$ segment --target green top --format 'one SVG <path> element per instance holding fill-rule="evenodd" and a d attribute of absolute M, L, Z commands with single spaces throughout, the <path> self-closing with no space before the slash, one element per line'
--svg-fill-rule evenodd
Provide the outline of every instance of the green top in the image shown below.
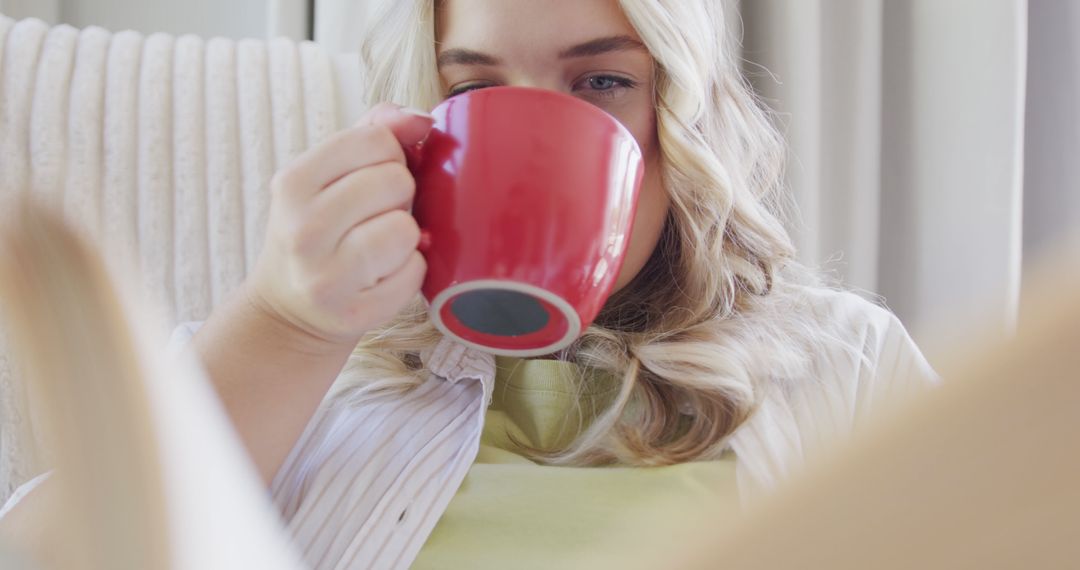
<path fill-rule="evenodd" d="M 669 533 L 683 512 L 690 512 L 705 501 L 732 505 L 729 513 L 716 513 L 717 519 L 737 513 L 733 455 L 718 460 L 661 467 L 561 467 L 538 465 L 517 451 L 514 441 L 548 451 L 568 444 L 614 399 L 618 386 L 614 378 L 593 374 L 584 384 L 574 381 L 580 370 L 571 362 L 499 358 L 491 407 L 487 411 L 477 459 L 411 568 L 422 570 L 440 568 L 566 568 L 567 561 L 607 554 L 594 551 L 603 543 L 603 549 L 617 555 L 619 544 L 642 532 L 657 538 Z M 628 519 L 633 519 L 634 532 L 622 532 Z M 648 512 L 635 518 L 632 512 Z M 674 516 L 655 516 L 662 511 Z M 653 533 L 641 525 L 657 529 Z"/>

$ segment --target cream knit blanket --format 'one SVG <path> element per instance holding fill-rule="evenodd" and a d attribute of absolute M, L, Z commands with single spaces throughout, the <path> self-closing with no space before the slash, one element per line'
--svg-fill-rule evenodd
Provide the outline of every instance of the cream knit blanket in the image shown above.
<path fill-rule="evenodd" d="M 0 197 L 28 187 L 62 210 L 74 225 L 102 244 L 111 262 L 136 266 L 143 277 L 143 285 L 172 322 L 204 319 L 219 300 L 242 280 L 261 248 L 269 204 L 268 183 L 274 172 L 291 158 L 336 131 L 359 113 L 357 66 L 351 59 L 334 58 L 316 44 L 280 39 L 270 41 L 211 39 L 140 34 L 128 31 L 113 34 L 99 28 L 50 27 L 37 20 L 14 21 L 0 15 Z M 30 421 L 17 413 L 24 396 L 16 389 L 6 351 L 0 343 L 0 502 L 33 474 L 36 459 L 17 445 L 22 436 L 32 431 Z"/>

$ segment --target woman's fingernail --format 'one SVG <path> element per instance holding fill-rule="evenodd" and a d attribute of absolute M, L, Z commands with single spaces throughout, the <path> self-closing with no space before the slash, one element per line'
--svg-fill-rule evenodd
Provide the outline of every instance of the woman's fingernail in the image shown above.
<path fill-rule="evenodd" d="M 432 239 L 430 231 L 426 230 L 421 230 L 420 235 L 420 240 L 418 245 L 417 250 L 424 253 L 430 250 L 432 245 Z"/>
<path fill-rule="evenodd" d="M 435 117 L 429 113 L 421 110 L 409 107 L 403 107 L 398 110 L 407 114 L 421 117 L 432 120 L 435 120 Z"/>

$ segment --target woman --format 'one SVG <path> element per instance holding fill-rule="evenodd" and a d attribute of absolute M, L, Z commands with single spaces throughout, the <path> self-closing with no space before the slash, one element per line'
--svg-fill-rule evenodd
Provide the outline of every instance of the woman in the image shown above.
<path fill-rule="evenodd" d="M 378 105 L 356 126 L 304 155 L 276 176 L 265 249 L 243 287 L 196 332 L 192 342 L 301 549 L 312 567 L 566 567 L 613 531 L 612 520 L 637 507 L 679 513 L 703 504 L 716 505 L 718 518 L 737 511 L 738 499 L 770 489 L 834 436 L 850 432 L 878 403 L 935 377 L 895 317 L 865 300 L 816 285 L 814 274 L 798 265 L 779 219 L 782 141 L 739 74 L 720 3 L 709 0 L 442 0 L 386 0 L 374 3 L 369 29 L 362 33 L 370 101 L 393 101 L 423 110 L 460 91 L 496 85 L 528 86 L 571 93 L 609 112 L 634 134 L 645 155 L 647 172 L 629 251 L 613 295 L 594 326 L 558 360 L 497 360 L 439 338 L 415 298 L 425 270 L 415 221 L 406 213 L 414 191 L 401 148 L 424 139 L 433 122 L 429 115 L 387 104 Z M 635 543 L 610 552 L 632 557 Z"/>
<path fill-rule="evenodd" d="M 772 486 L 832 433 L 848 432 L 879 396 L 934 377 L 894 316 L 854 296 L 816 287 L 811 272 L 797 265 L 776 211 L 782 163 L 781 140 L 740 76 L 719 3 L 711 1 L 599 0 L 537 3 L 526 0 L 415 0 L 377 2 L 361 46 L 368 73 L 369 99 L 429 108 L 450 95 L 494 85 L 529 86 L 571 93 L 611 113 L 635 135 L 646 157 L 647 174 L 627 258 L 612 297 L 595 324 L 560 361 L 495 361 L 440 339 L 419 304 L 412 304 L 425 270 L 416 223 L 405 212 L 414 190 L 400 147 L 423 139 L 432 120 L 420 113 L 381 104 L 358 126 L 301 158 L 276 178 L 266 248 L 242 295 L 213 315 L 193 340 L 303 550 L 314 567 L 370 564 L 377 567 L 472 567 L 564 564 L 624 509 L 661 492 L 682 505 Z M 310 417 L 348 359 L 348 365 L 314 419 Z"/>

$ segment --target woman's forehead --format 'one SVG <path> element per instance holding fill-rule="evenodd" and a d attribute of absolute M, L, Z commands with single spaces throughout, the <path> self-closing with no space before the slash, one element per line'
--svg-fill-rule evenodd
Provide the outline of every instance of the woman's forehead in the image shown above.
<path fill-rule="evenodd" d="M 440 0 L 437 4 L 437 39 L 440 50 L 458 48 L 497 53 L 518 49 L 533 52 L 549 52 L 556 54 L 570 47 L 597 39 L 623 36 L 638 39 L 637 33 L 624 14 L 617 0 Z"/>

